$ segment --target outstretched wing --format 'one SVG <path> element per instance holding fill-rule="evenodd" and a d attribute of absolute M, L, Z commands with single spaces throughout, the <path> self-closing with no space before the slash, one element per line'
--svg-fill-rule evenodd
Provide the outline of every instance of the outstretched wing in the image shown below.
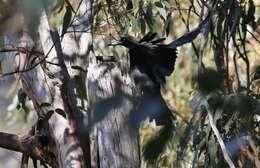
<path fill-rule="evenodd" d="M 139 59 L 138 63 L 142 58 L 142 64 L 137 67 L 143 71 L 149 75 L 151 79 L 155 81 L 156 83 L 160 83 L 162 84 L 166 82 L 165 77 L 168 76 L 174 71 L 176 59 L 177 57 L 177 53 L 176 49 L 172 48 L 171 48 L 167 45 L 159 44 L 145 43 L 140 45 L 139 55 Z"/>
<path fill-rule="evenodd" d="M 196 38 L 199 33 L 201 33 L 206 26 L 210 19 L 210 14 L 208 14 L 208 15 L 201 23 L 198 27 L 188 33 L 184 35 L 172 42 L 173 43 L 167 44 L 172 48 L 176 48 L 186 43 L 190 42 Z"/>
<path fill-rule="evenodd" d="M 159 39 L 156 40 L 150 42 L 152 43 L 155 44 L 161 43 L 167 38 L 163 38 Z"/>
<path fill-rule="evenodd" d="M 150 42 L 151 41 L 156 37 L 157 33 L 153 32 L 148 32 L 140 41 L 139 39 L 139 43 L 146 42 Z"/>
<path fill-rule="evenodd" d="M 174 71 L 176 59 L 177 57 L 177 50 L 173 48 L 171 48 L 166 45 L 159 45 L 155 47 L 154 47 L 149 51 L 148 51 L 150 59 L 151 60 L 147 59 L 147 60 L 151 61 L 154 66 L 159 73 L 164 76 L 169 76 Z"/>

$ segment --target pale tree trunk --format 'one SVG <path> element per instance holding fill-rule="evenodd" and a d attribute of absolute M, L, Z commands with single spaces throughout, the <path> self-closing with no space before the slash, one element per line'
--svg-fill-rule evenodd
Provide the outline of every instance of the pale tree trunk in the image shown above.
<path fill-rule="evenodd" d="M 84 167 L 83 150 L 83 146 L 88 146 L 87 133 L 85 137 L 81 131 L 83 126 L 83 119 L 82 115 L 77 108 L 77 101 L 73 89 L 72 83 L 69 74 L 65 65 L 65 60 L 61 48 L 59 38 L 55 32 L 51 34 L 46 14 L 43 9 L 41 17 L 40 15 L 39 33 L 44 55 L 35 55 L 33 48 L 34 44 L 25 25 L 23 31 L 19 35 L 17 41 L 17 45 L 21 48 L 25 49 L 25 52 L 19 52 L 15 57 L 16 68 L 17 74 L 17 78 L 20 82 L 23 90 L 32 101 L 37 113 L 39 119 L 30 132 L 20 136 L 11 135 L 3 133 L 0 137 L 10 137 L 10 139 L 15 140 L 15 148 L 9 147 L 3 140 L 1 146 L 6 147 L 9 149 L 19 151 L 23 153 L 23 157 L 21 167 L 26 167 L 28 163 L 28 158 L 29 156 L 36 160 L 40 160 L 42 164 L 49 165 L 53 167 Z M 56 113 L 52 114 L 48 122 L 41 122 L 41 120 L 50 110 L 61 109 L 66 112 L 67 119 Z M 81 16 L 84 11 L 88 11 L 90 2 L 86 1 L 82 1 L 80 11 Z M 68 85 L 64 86 L 66 88 L 64 93 L 61 93 L 61 88 L 65 80 L 67 80 Z M 81 51 L 87 53 L 88 48 L 82 46 Z M 84 42 L 91 43 L 92 38 L 88 36 L 89 40 Z M 48 103 L 51 106 L 40 106 L 44 103 Z M 85 155 L 85 162 L 88 163 L 88 155 Z M 81 139 L 82 137 L 86 138 L 85 140 Z"/>
<path fill-rule="evenodd" d="M 91 154 L 92 167 L 111 167 L 115 168 L 126 167 L 139 167 L 140 160 L 139 156 L 138 135 L 138 129 L 131 119 L 131 113 L 133 113 L 137 105 L 134 99 L 136 92 L 134 82 L 120 67 L 118 64 L 112 63 L 95 64 L 93 61 L 88 68 L 88 75 L 87 80 L 89 104 L 90 109 L 89 124 L 91 127 L 91 144 L 92 149 Z"/>
<path fill-rule="evenodd" d="M 18 151 L 23 153 L 21 167 L 26 168 L 28 165 L 28 159 L 31 158 L 35 161 L 40 160 L 42 164 L 57 168 L 70 167 L 78 168 L 83 167 L 139 167 L 140 160 L 139 156 L 138 135 L 138 124 L 131 124 L 130 114 L 135 110 L 136 104 L 134 98 L 137 90 L 131 78 L 124 72 L 120 68 L 117 64 L 113 63 L 108 64 L 104 63 L 97 65 L 95 62 L 86 62 L 91 56 L 92 35 L 91 33 L 93 16 L 92 11 L 92 2 L 87 0 L 83 0 L 79 9 L 75 25 L 71 30 L 76 30 L 78 33 L 66 33 L 61 43 L 57 30 L 51 31 L 49 27 L 47 17 L 44 10 L 39 18 L 39 28 L 38 30 L 43 51 L 43 54 L 34 50 L 34 43 L 25 25 L 23 30 L 17 37 L 18 54 L 15 57 L 15 62 L 16 76 L 20 83 L 23 90 L 32 101 L 37 112 L 38 120 L 32 128 L 27 133 L 20 135 L 15 135 L 4 133 L 0 133 L 0 146 L 12 150 Z M 84 113 L 78 109 L 79 102 L 75 93 L 75 83 L 73 79 L 75 75 L 80 75 L 86 86 L 88 98 L 83 108 L 88 109 L 88 114 Z M 49 119 L 45 121 L 46 116 L 58 109 L 65 112 L 66 118 L 54 112 Z M 84 72 L 78 72 L 72 69 L 72 65 L 76 65 L 88 70 L 88 75 Z M 86 29 L 89 33 L 85 33 Z"/>
<path fill-rule="evenodd" d="M 44 57 L 38 57 L 35 62 L 40 61 L 43 62 L 29 71 L 17 74 L 17 78 L 21 83 L 23 89 L 28 96 L 32 101 L 38 115 L 39 119 L 47 115 L 50 110 L 61 109 L 65 111 L 67 115 L 67 120 L 54 112 L 49 121 L 40 125 L 38 121 L 31 134 L 32 137 L 36 137 L 37 141 L 32 148 L 37 148 L 36 156 L 43 164 L 47 164 L 53 167 L 69 167 L 73 164 L 73 167 L 83 167 L 84 163 L 82 146 L 81 148 L 80 143 L 79 136 L 77 136 L 75 124 L 76 117 L 69 114 L 75 109 L 69 109 L 76 100 L 72 100 L 68 103 L 61 95 L 61 89 L 62 81 L 60 78 L 61 74 L 64 73 L 62 68 L 57 68 L 57 66 L 50 66 L 45 63 Z M 39 32 L 45 55 L 48 55 L 48 62 L 50 59 L 52 63 L 56 63 L 52 60 L 58 60 L 58 54 L 59 54 L 55 46 L 51 51 L 49 55 L 48 52 L 53 44 L 54 39 L 50 35 L 47 19 L 43 11 L 43 14 L 40 19 Z M 16 57 L 16 65 L 19 70 L 22 71 L 31 67 L 30 61 L 34 55 L 32 50 L 34 45 L 29 34 L 23 31 L 18 41 L 19 47 L 25 48 L 33 53 L 19 53 Z M 33 156 L 29 153 L 30 149 L 28 151 L 23 153 L 24 162 L 21 166 L 27 165 L 26 160 L 28 160 L 28 156 Z M 40 106 L 44 103 L 48 103 L 51 106 L 44 107 Z M 76 97 L 70 96 L 71 99 Z M 71 93 L 63 93 L 67 95 Z"/>

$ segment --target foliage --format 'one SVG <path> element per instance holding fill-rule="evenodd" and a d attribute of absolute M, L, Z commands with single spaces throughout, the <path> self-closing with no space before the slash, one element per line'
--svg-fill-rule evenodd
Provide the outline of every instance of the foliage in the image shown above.
<path fill-rule="evenodd" d="M 227 162 L 223 162 L 223 151 L 231 154 L 234 164 L 247 164 L 242 159 L 247 158 L 251 165 L 258 163 L 254 160 L 259 160 L 259 123 L 259 75 L 258 71 L 259 63 L 259 46 L 254 44 L 259 44 L 259 34 L 256 30 L 258 26 L 256 21 L 259 20 L 259 10 L 257 2 L 251 1 L 201 1 L 136 1 L 132 0 L 122 1 L 95 1 L 95 29 L 97 44 L 100 36 L 106 40 L 115 36 L 132 35 L 138 38 L 149 31 L 156 31 L 161 36 L 169 35 L 175 37 L 183 34 L 185 29 L 190 29 L 190 25 L 202 19 L 199 17 L 204 10 L 211 13 L 212 20 L 209 27 L 208 36 L 202 36 L 201 47 L 196 47 L 200 43 L 195 43 L 191 46 L 185 46 L 179 50 L 179 57 L 175 73 L 169 78 L 166 86 L 162 91 L 167 102 L 175 110 L 173 114 L 177 115 L 176 129 L 172 130 L 176 133 L 166 142 L 164 136 L 160 138 L 161 129 L 151 129 L 146 127 L 142 131 L 141 143 L 144 150 L 144 158 L 154 158 L 155 162 L 151 163 L 161 167 L 171 167 L 175 165 L 186 167 L 190 165 L 197 167 L 214 167 L 227 166 Z M 217 127 L 221 137 L 226 145 L 226 151 L 221 149 L 216 134 L 212 129 L 212 125 L 209 121 L 209 113 L 212 113 L 214 122 Z M 250 158 L 241 152 L 241 147 L 254 153 L 254 158 Z M 203 67 L 196 63 L 196 59 L 192 56 L 203 57 Z M 160 154 L 158 142 L 166 145 Z M 124 55 L 124 51 L 117 51 L 113 53 Z M 158 148 L 153 148 L 155 140 Z M 107 47 L 101 46 L 102 50 Z"/>

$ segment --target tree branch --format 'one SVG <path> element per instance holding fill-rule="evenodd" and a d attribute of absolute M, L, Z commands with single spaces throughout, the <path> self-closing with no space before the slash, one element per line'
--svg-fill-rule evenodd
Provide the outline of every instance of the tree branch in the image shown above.
<path fill-rule="evenodd" d="M 6 149 L 14 151 L 23 153 L 23 154 L 39 160 L 43 161 L 43 157 L 42 156 L 43 152 L 41 151 L 44 151 L 40 149 L 41 145 L 40 141 L 40 137 L 37 135 L 33 135 L 34 133 L 34 128 L 32 128 L 29 132 L 23 135 L 10 134 L 8 133 L 0 132 L 0 147 Z"/>
<path fill-rule="evenodd" d="M 0 133 L 0 147 L 10 150 L 20 152 L 22 152 L 23 154 L 24 150 L 22 146 L 21 141 L 18 135 L 12 134 L 1 132 Z"/>
<path fill-rule="evenodd" d="M 0 52 L 15 52 L 26 53 L 30 53 L 37 56 L 44 56 L 44 53 L 33 49 L 34 50 L 30 51 L 26 48 L 24 47 L 18 47 L 10 45 L 11 46 L 8 46 L 0 48 Z"/>

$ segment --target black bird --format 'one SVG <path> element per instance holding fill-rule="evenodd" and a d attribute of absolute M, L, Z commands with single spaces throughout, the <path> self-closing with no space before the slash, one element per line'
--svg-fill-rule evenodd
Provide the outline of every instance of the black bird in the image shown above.
<path fill-rule="evenodd" d="M 157 33 L 150 32 L 144 36 L 141 40 L 137 40 L 132 37 L 123 37 L 119 40 L 112 42 L 109 46 L 119 45 L 123 45 L 129 49 L 130 61 L 130 69 L 136 67 L 143 73 L 147 74 L 150 79 L 156 84 L 160 85 L 165 83 L 165 77 L 170 75 L 174 71 L 175 63 L 177 56 L 177 47 L 178 47 L 195 39 L 198 34 L 202 32 L 202 31 L 209 19 L 209 14 L 206 18 L 197 28 L 174 41 L 168 44 L 162 44 L 161 42 L 165 40 L 165 38 L 155 40 Z"/>

